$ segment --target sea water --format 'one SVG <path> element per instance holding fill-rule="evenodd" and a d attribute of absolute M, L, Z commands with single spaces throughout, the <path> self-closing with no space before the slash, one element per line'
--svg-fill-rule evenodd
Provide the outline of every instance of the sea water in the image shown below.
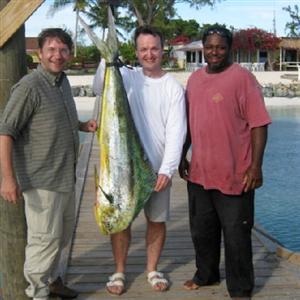
<path fill-rule="evenodd" d="M 300 252 L 300 153 L 300 108 L 294 107 L 279 107 L 281 108 L 268 109 L 272 118 L 272 123 L 269 127 L 268 136 L 268 140 L 264 158 L 263 168 L 264 176 L 264 185 L 256 191 L 256 223 L 260 224 L 269 234 L 280 242 L 285 247 L 293 251 Z"/>

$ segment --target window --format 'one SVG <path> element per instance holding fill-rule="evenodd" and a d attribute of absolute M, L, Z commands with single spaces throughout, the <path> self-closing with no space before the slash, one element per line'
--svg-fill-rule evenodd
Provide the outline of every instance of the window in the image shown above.
<path fill-rule="evenodd" d="M 186 52 L 187 56 L 187 63 L 195 63 L 196 61 L 196 52 L 194 51 L 188 51 Z"/>

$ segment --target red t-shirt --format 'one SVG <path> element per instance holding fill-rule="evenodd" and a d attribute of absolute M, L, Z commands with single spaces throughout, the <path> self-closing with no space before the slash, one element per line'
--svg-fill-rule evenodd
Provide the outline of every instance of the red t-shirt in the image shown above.
<path fill-rule="evenodd" d="M 270 117 L 266 109 L 259 84 L 253 75 L 248 71 L 237 64 L 234 64 L 221 73 L 208 74 L 205 67 L 193 73 L 188 80 L 187 89 L 187 98 L 192 145 L 192 155 L 189 173 L 189 181 L 203 185 L 205 189 L 216 189 L 225 194 L 237 195 L 242 193 L 243 189 L 243 185 L 242 181 L 245 172 L 250 165 L 251 161 L 251 128 L 258 127 L 271 123 Z"/>

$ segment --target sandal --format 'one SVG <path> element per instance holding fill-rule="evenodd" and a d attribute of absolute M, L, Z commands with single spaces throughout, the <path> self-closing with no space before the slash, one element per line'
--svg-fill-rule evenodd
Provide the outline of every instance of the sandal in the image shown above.
<path fill-rule="evenodd" d="M 125 291 L 125 277 L 124 273 L 118 272 L 119 273 L 114 273 L 113 275 L 109 277 L 109 280 L 106 285 L 106 289 L 109 294 L 114 295 L 120 295 L 124 293 Z"/>
<path fill-rule="evenodd" d="M 166 291 L 169 287 L 169 283 L 167 279 L 165 278 L 163 273 L 155 271 L 151 271 L 153 272 L 148 273 L 147 278 L 148 281 L 152 287 L 155 291 L 159 291 L 161 292 Z"/>

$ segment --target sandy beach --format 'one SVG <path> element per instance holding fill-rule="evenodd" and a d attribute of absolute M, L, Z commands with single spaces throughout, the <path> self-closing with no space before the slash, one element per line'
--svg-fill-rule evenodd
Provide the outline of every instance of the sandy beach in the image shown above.
<path fill-rule="evenodd" d="M 277 71 L 275 72 L 253 72 L 257 79 L 260 84 L 266 84 L 270 83 L 274 84 L 276 83 L 289 84 L 294 82 L 290 79 L 280 77 L 288 72 L 281 71 L 283 72 Z M 300 98 L 283 98 L 277 97 L 267 98 L 266 96 L 265 101 L 267 107 L 290 106 L 300 106 Z M 95 101 L 95 97 L 75 97 L 76 106 L 79 113 L 87 115 L 92 113 L 94 106 Z M 84 75 L 82 76 L 68 76 L 71 86 L 79 86 L 92 85 L 93 79 L 93 75 Z M 172 75 L 185 87 L 187 80 L 191 73 L 189 72 L 172 72 Z M 289 71 L 287 74 L 296 76 L 297 72 Z"/>

